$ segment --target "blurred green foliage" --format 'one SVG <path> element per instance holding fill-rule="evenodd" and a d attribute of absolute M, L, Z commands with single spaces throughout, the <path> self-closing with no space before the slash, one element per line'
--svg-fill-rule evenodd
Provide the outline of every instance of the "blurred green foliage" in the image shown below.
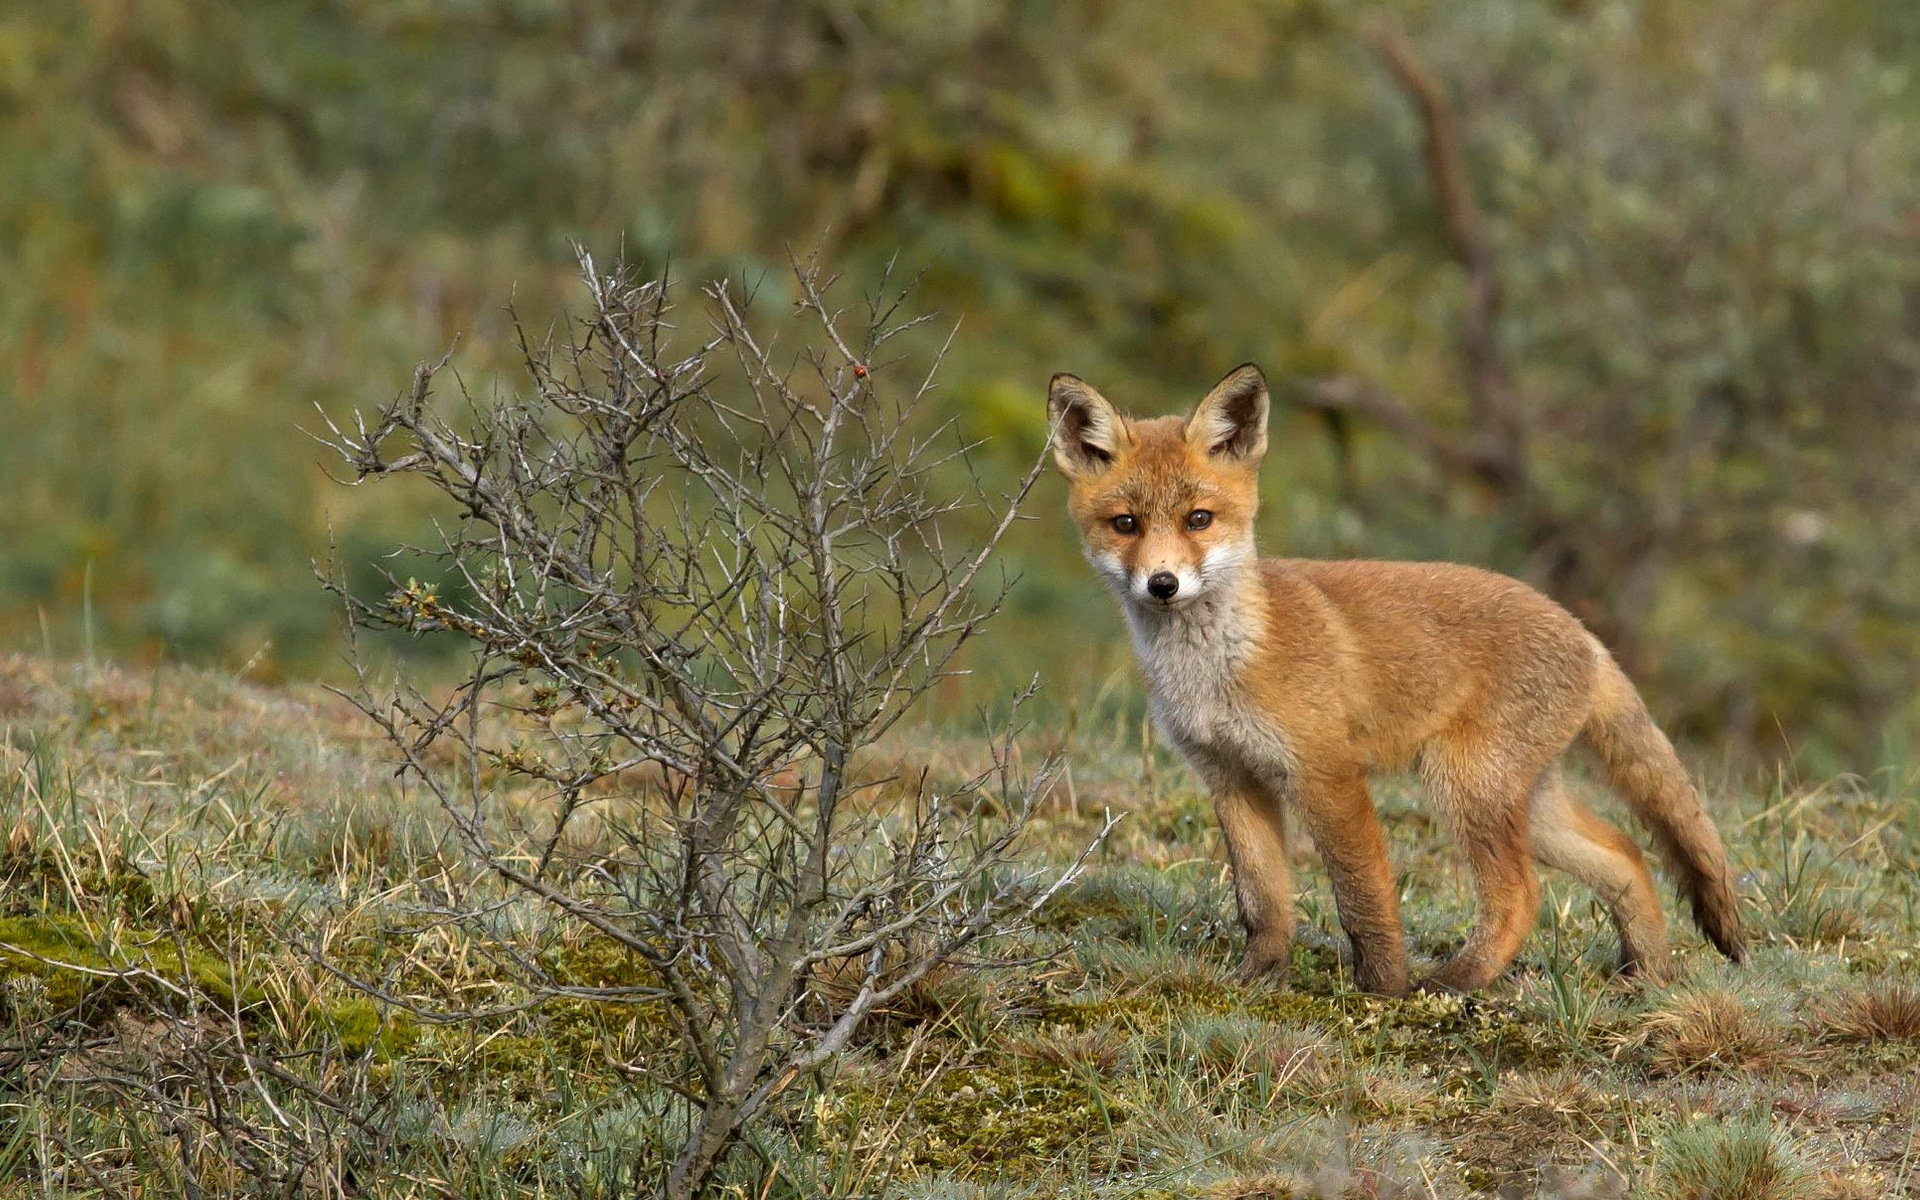
<path fill-rule="evenodd" d="M 735 274 L 777 309 L 787 248 L 821 245 L 855 290 L 891 257 L 924 274 L 921 302 L 963 323 L 940 392 L 991 478 L 1010 478 L 1040 447 L 1045 376 L 1071 368 L 1138 412 L 1182 407 L 1234 362 L 1257 358 L 1283 387 L 1264 521 L 1270 551 L 1466 559 L 1537 577 L 1541 554 L 1506 505 L 1379 428 L 1287 405 L 1291 380 L 1334 375 L 1370 380 L 1443 427 L 1462 413 L 1462 279 L 1437 224 L 1415 113 L 1371 53 L 1365 30 L 1391 21 L 1453 97 L 1508 298 L 1498 337 L 1526 399 L 1546 502 L 1606 555 L 1569 603 L 1620 622 L 1654 706 L 1688 734 L 1767 755 L 1788 747 L 1859 765 L 1899 752 L 1920 723 L 1920 168 L 1920 21 L 1905 0 L 1401 3 L 932 0 L 674 1 L 637 6 L 594 0 L 13 0 L 0 15 L 0 634 L 68 654 L 86 632 L 104 651 L 242 663 L 301 673 L 328 669 L 337 622 L 308 572 L 331 538 L 354 570 L 420 530 L 427 512 L 330 485 L 298 425 L 392 394 L 413 364 L 461 338 L 458 365 L 477 391 L 517 386 L 504 302 L 538 328 L 565 309 L 573 279 L 572 241 L 689 279 Z M 1119 624 L 1082 563 L 1049 480 L 1010 549 L 1023 583 L 975 667 L 992 687 L 1038 669 L 1069 709 L 1128 678 Z"/>

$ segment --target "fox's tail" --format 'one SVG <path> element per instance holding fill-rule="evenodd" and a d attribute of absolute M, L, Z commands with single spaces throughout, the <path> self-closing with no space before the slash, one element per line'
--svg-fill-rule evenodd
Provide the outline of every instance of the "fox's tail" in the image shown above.
<path fill-rule="evenodd" d="M 1736 963 L 1744 956 L 1744 942 L 1730 867 L 1720 838 L 1670 742 L 1652 720 L 1633 685 L 1597 639 L 1593 643 L 1599 670 L 1592 712 L 1584 731 L 1605 769 L 1609 782 L 1653 835 L 1672 873 L 1689 901 L 1696 924 L 1714 945 Z"/>

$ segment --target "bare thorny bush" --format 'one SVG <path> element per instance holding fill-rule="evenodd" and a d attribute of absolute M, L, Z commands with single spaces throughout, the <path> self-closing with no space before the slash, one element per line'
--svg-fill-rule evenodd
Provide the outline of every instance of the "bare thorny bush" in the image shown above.
<path fill-rule="evenodd" d="M 377 1166 L 389 1143 L 394 1110 L 370 1085 L 370 1060 L 332 1045 L 284 1048 L 250 1027 L 250 1014 L 185 988 L 166 964 L 154 966 L 125 965 L 93 973 L 104 982 L 75 1011 L 53 1018 L 0 1048 L 0 1076 L 15 1093 L 32 1097 L 35 1175 L 44 1186 L 99 1195 L 129 1195 L 129 1177 L 143 1175 L 192 1196 L 338 1196 L 352 1194 Z"/>
<path fill-rule="evenodd" d="M 724 282 L 708 287 L 702 335 L 678 329 L 667 282 L 603 274 L 581 256 L 592 311 L 541 341 L 520 333 L 533 391 L 525 397 L 443 406 L 433 394 L 446 362 L 420 368 L 407 395 L 325 436 L 358 481 L 410 474 L 454 502 L 460 517 L 427 549 L 445 574 L 437 584 L 399 580 L 381 600 L 358 599 L 335 581 L 356 625 L 458 635 L 471 646 L 471 672 L 448 691 L 376 687 L 363 661 L 355 700 L 400 751 L 403 772 L 428 789 L 484 871 L 559 927 L 603 939 L 645 967 L 635 982 L 591 987 L 561 980 L 523 950 L 500 953 L 532 994 L 651 1005 L 669 1014 L 679 1063 L 654 1063 L 646 1080 L 687 1103 L 684 1143 L 657 1174 L 662 1195 L 691 1196 L 708 1183 L 743 1129 L 782 1092 L 845 1050 L 863 1021 L 945 964 L 986 953 L 981 943 L 1014 930 L 1070 875 L 1020 867 L 1016 841 L 1052 770 L 1019 771 L 1007 727 L 987 772 L 939 795 L 925 777 L 889 778 L 868 750 L 939 680 L 1006 595 L 982 576 L 1040 467 L 999 499 L 977 481 L 959 498 L 936 497 L 934 483 L 962 473 L 966 448 L 929 416 L 932 372 L 904 391 L 881 386 L 890 342 L 922 324 L 884 287 L 852 326 L 814 263 L 795 263 L 792 317 L 809 344 L 793 353 L 749 320 L 749 301 Z M 496 920 L 487 904 L 449 901 L 448 914 L 479 930 Z M 960 521 L 984 530 L 966 550 L 949 540 Z"/>

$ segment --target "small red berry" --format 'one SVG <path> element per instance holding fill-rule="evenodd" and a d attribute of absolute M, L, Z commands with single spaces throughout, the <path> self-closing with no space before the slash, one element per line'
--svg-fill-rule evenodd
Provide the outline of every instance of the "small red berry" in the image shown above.
<path fill-rule="evenodd" d="M 865 365 L 857 363 L 853 365 L 853 372 L 857 378 L 866 378 L 868 374 L 868 370 Z"/>

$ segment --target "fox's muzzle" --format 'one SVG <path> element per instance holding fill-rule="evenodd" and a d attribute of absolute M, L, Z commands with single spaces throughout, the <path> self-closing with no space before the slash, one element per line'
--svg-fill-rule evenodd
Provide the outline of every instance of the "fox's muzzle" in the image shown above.
<path fill-rule="evenodd" d="M 1180 579 L 1170 571 L 1159 571 L 1151 575 L 1147 582 L 1147 590 L 1153 598 L 1163 601 L 1171 600 L 1180 591 Z"/>

